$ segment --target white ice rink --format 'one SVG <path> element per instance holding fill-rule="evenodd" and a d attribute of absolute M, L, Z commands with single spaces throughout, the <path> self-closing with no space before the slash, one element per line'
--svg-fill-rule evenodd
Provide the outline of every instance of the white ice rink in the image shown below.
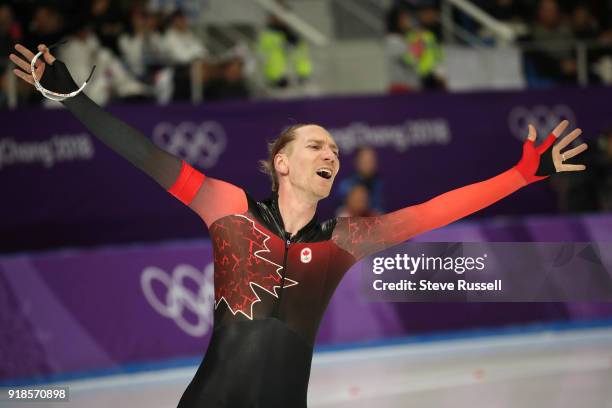
<path fill-rule="evenodd" d="M 448 407 L 452 408 L 475 407 L 499 408 L 504 407 L 551 407 L 612 408 L 612 329 L 584 329 L 479 337 L 467 339 L 404 344 L 315 353 L 309 391 L 309 407 L 363 408 Z M 181 395 L 195 372 L 196 366 L 82 380 L 53 385 L 67 385 L 70 390 L 70 401 L 63 403 L 16 403 L 0 399 L 0 406 L 15 408 L 74 408 L 78 407 L 97 408 L 167 408 L 176 406 Z"/>

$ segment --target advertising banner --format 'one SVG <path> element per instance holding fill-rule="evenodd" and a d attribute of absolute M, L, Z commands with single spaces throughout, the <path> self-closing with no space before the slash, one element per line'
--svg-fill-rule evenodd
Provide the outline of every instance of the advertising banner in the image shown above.
<path fill-rule="evenodd" d="M 296 123 L 318 123 L 328 128 L 341 147 L 341 167 L 337 182 L 352 173 L 352 155 L 359 146 L 375 146 L 379 155 L 379 172 L 383 180 L 384 209 L 389 211 L 425 201 L 448 190 L 491 177 L 508 169 L 519 160 L 528 122 L 533 123 L 543 138 L 562 118 L 584 130 L 584 141 L 592 141 L 599 132 L 612 124 L 608 102 L 612 92 L 611 88 L 592 88 L 518 92 L 458 93 L 430 93 L 396 96 L 351 97 L 270 102 L 156 106 L 120 106 L 109 108 L 110 112 L 137 128 L 162 148 L 182 157 L 208 175 L 239 185 L 260 200 L 270 195 L 269 179 L 258 171 L 258 161 L 267 155 L 266 143 L 278 135 L 284 127 Z M 25 109 L 1 112 L 2 126 L 0 133 L 0 182 L 3 186 L 0 249 L 5 252 L 44 248 L 160 240 L 207 236 L 198 218 L 161 189 L 156 183 L 102 144 L 65 110 Z M 526 187 L 476 216 L 556 212 L 556 196 L 547 181 Z M 333 216 L 340 201 L 333 191 L 332 196 L 320 203 L 320 220 Z"/>

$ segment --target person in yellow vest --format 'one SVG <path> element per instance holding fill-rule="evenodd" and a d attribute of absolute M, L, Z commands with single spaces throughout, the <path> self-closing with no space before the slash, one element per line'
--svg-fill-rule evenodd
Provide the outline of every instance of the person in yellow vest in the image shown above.
<path fill-rule="evenodd" d="M 387 18 L 387 32 L 385 36 L 385 58 L 387 70 L 388 86 L 388 92 L 392 94 L 397 94 L 421 90 L 421 80 L 416 70 L 412 61 L 406 61 L 407 46 L 406 41 L 407 34 L 411 31 L 413 23 L 411 14 L 403 7 L 395 6 L 388 11 Z"/>
<path fill-rule="evenodd" d="M 445 87 L 444 80 L 441 73 L 444 60 L 444 55 L 442 47 L 433 26 L 435 19 L 432 14 L 434 11 L 432 6 L 424 5 L 418 9 L 417 14 L 418 18 L 417 22 L 406 34 L 407 51 L 404 57 L 406 63 L 413 66 L 421 80 L 421 84 L 424 89 L 441 89 Z"/>
<path fill-rule="evenodd" d="M 421 80 L 422 87 L 426 89 L 434 89 L 443 88 L 443 83 L 438 74 L 437 70 L 443 61 L 443 51 L 434 33 L 428 30 L 418 28 L 406 34 L 407 49 L 404 55 L 404 60 L 406 64 L 414 67 Z"/>
<path fill-rule="evenodd" d="M 401 93 L 429 89 L 444 89 L 444 81 L 441 75 L 441 69 L 444 58 L 443 51 L 436 35 L 420 17 L 417 19 L 413 12 L 407 8 L 400 6 L 396 6 L 389 10 L 387 17 L 387 33 L 385 41 L 385 48 L 388 70 L 390 93 Z"/>
<path fill-rule="evenodd" d="M 307 43 L 301 39 L 280 19 L 274 15 L 270 15 L 268 24 L 264 30 L 260 33 L 258 41 L 258 51 L 260 55 L 262 63 L 262 72 L 267 85 L 275 87 L 286 88 L 291 82 L 292 73 L 300 84 L 307 81 L 312 73 L 312 63 Z"/>

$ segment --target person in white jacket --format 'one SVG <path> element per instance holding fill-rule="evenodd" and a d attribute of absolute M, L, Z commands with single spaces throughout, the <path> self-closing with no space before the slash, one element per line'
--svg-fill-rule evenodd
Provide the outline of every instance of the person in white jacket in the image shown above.
<path fill-rule="evenodd" d="M 147 73 L 147 67 L 150 65 L 157 65 L 161 63 L 164 50 L 164 44 L 162 36 L 155 26 L 154 17 L 150 14 L 143 10 L 135 9 L 131 12 L 130 24 L 130 32 L 121 34 L 118 41 L 120 53 L 122 58 L 131 72 L 139 78 L 143 78 Z"/>
<path fill-rule="evenodd" d="M 108 49 L 102 46 L 96 36 L 87 25 L 76 30 L 69 38 L 69 41 L 59 49 L 59 57 L 70 64 L 72 73 L 75 79 L 82 81 L 86 79 L 90 73 L 92 66 L 96 65 L 98 74 L 93 77 L 85 92 L 92 100 L 101 105 L 107 105 L 113 97 L 121 99 L 140 97 L 144 97 L 150 93 L 147 87 L 127 71 L 119 59 Z"/>
<path fill-rule="evenodd" d="M 181 65 L 188 64 L 198 60 L 203 60 L 208 56 L 208 52 L 199 38 L 195 35 L 191 29 L 187 18 L 182 11 L 177 11 L 170 16 L 170 25 L 163 36 L 164 52 L 170 63 Z"/>

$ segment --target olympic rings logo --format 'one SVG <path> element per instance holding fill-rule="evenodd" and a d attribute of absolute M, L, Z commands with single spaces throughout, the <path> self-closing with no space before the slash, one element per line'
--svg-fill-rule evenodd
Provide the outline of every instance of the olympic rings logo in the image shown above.
<path fill-rule="evenodd" d="M 159 123 L 153 130 L 153 140 L 157 145 L 171 153 L 183 158 L 192 165 L 197 165 L 203 168 L 210 168 L 216 165 L 220 156 L 225 150 L 227 144 L 227 140 L 225 131 L 219 123 L 212 121 L 205 121 L 199 125 L 192 122 L 183 122 L 176 126 L 174 124 L 166 122 Z"/>
<path fill-rule="evenodd" d="M 146 299 L 153 308 L 161 315 L 174 320 L 183 331 L 194 337 L 203 337 L 213 325 L 213 311 L 215 302 L 214 295 L 214 268 L 212 263 L 205 268 L 203 273 L 191 265 L 182 264 L 177 266 L 171 276 L 160 268 L 153 266 L 145 268 L 141 275 L 141 286 Z M 160 298 L 153 288 L 154 281 L 160 283 L 165 289 L 165 295 Z M 184 309 L 191 311 L 190 315 L 195 315 L 197 320 L 193 322 L 186 319 L 184 315 Z M 187 281 L 191 281 L 192 285 L 198 288 L 196 293 L 186 286 Z"/>
<path fill-rule="evenodd" d="M 572 126 L 576 126 L 576 118 L 572 109 L 566 105 L 560 104 L 549 107 L 542 105 L 535 106 L 531 109 L 521 106 L 517 106 L 510 111 L 508 118 L 508 122 L 510 130 L 513 136 L 522 141 L 526 139 L 528 132 L 527 124 L 533 124 L 537 130 L 538 138 L 545 139 L 558 123 L 564 120 L 568 120 Z"/>

